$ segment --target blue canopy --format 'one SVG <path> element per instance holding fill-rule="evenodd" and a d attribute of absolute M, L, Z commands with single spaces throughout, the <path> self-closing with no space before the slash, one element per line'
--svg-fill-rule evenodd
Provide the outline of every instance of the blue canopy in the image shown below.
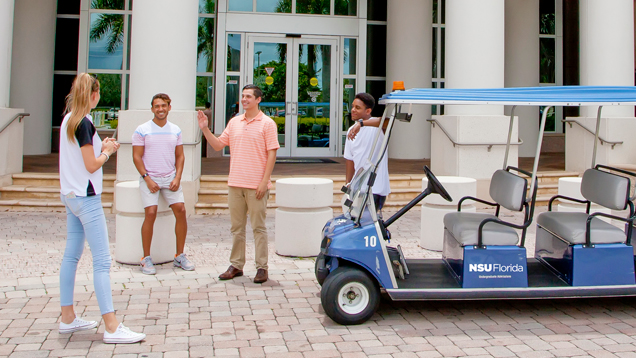
<path fill-rule="evenodd" d="M 541 87 L 486 88 L 474 89 L 456 89 L 452 88 L 432 89 L 412 89 L 385 94 L 380 100 L 380 104 L 398 103 L 415 104 L 489 104 L 498 105 L 553 106 L 610 105 L 636 105 L 636 87 L 632 86 L 547 86 Z"/>

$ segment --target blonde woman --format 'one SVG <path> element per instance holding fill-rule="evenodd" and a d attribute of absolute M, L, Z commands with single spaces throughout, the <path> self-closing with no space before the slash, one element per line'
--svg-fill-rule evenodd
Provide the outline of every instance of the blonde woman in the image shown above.
<path fill-rule="evenodd" d="M 88 242 L 93 257 L 93 277 L 95 292 L 105 326 L 105 330 L 103 339 L 105 343 L 134 343 L 145 339 L 145 334 L 133 332 L 118 321 L 114 313 L 109 273 L 111 261 L 106 220 L 101 203 L 102 183 L 103 178 L 102 167 L 120 146 L 114 139 L 106 138 L 102 141 L 98 135 L 89 114 L 91 109 L 95 108 L 100 99 L 100 87 L 97 79 L 85 73 L 80 73 L 75 79 L 66 101 L 66 113 L 60 131 L 59 161 L 61 194 L 61 200 L 65 204 L 67 215 L 67 241 L 60 272 L 60 300 L 62 313 L 59 328 L 60 333 L 68 333 L 95 328 L 99 324 L 95 321 L 87 321 L 76 316 L 73 307 L 73 296 L 77 266 L 84 248 L 84 241 Z"/>

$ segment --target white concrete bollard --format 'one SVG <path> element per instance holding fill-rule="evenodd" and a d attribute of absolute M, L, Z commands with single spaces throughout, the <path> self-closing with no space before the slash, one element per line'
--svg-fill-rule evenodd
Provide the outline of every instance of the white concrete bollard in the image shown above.
<path fill-rule="evenodd" d="M 276 181 L 276 204 L 280 207 L 276 208 L 275 223 L 275 247 L 277 254 L 285 256 L 296 256 L 301 257 L 316 256 L 320 253 L 321 234 L 325 223 L 333 217 L 333 210 L 330 206 L 333 202 L 333 181 L 329 179 L 315 178 L 285 178 Z"/>
<path fill-rule="evenodd" d="M 582 195 L 580 189 L 582 178 L 580 177 L 565 177 L 559 178 L 558 185 L 558 194 L 561 195 L 566 196 L 580 200 L 586 200 Z M 557 211 L 562 212 L 586 212 L 586 205 L 570 201 L 565 201 L 559 201 L 557 207 Z M 608 214 L 612 214 L 611 210 L 598 205 L 592 204 L 590 212 L 600 212 Z M 599 218 L 611 224 L 611 219 L 602 217 Z"/>
<path fill-rule="evenodd" d="M 465 196 L 476 196 L 477 184 L 476 179 L 466 177 L 446 176 L 436 177 L 452 197 L 453 201 L 449 202 L 445 200 L 438 194 L 431 194 L 422 200 L 421 219 L 421 230 L 420 247 L 434 251 L 442 251 L 443 247 L 444 229 L 443 218 L 448 213 L 457 211 L 457 206 L 460 199 Z M 473 205 L 474 201 L 467 200 L 462 206 L 462 212 L 476 212 L 476 207 Z M 422 185 L 423 191 L 428 185 L 428 180 L 426 177 L 422 179 Z"/>
<path fill-rule="evenodd" d="M 141 235 L 141 228 L 145 216 L 140 194 L 138 181 L 125 181 L 116 184 L 116 208 L 118 212 L 116 216 L 116 237 L 115 258 L 118 263 L 138 265 L 143 255 L 143 251 Z M 155 223 L 152 244 L 150 253 L 154 263 L 159 264 L 173 261 L 176 250 L 175 219 L 172 211 L 165 200 L 160 195 L 157 217 Z"/>

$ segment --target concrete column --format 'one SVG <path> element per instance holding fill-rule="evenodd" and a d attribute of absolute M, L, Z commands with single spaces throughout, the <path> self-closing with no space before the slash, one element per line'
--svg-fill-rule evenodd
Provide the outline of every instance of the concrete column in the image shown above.
<path fill-rule="evenodd" d="M 539 86 L 539 35 L 539 0 L 507 0 L 505 4 L 505 87 L 532 87 Z M 539 129 L 539 107 L 519 106 L 515 110 L 515 115 L 518 116 L 519 136 L 525 143 L 519 148 L 519 157 L 534 157 Z M 505 114 L 510 115 L 511 106 L 505 106 Z"/>
<path fill-rule="evenodd" d="M 504 40 L 505 28 L 504 23 L 505 15 L 504 0 L 483 0 L 479 1 L 465 0 L 446 1 L 446 88 L 500 88 L 504 86 Z M 483 106 L 445 106 L 445 114 L 452 115 L 468 114 L 473 115 L 503 115 L 503 106 Z"/>
<path fill-rule="evenodd" d="M 9 107 L 10 93 L 11 61 L 12 57 L 13 29 L 14 9 L 14 0 L 6 0 L 0 2 L 0 108 L 5 108 Z"/>
<path fill-rule="evenodd" d="M 138 125 L 152 119 L 153 115 L 150 110 L 152 97 L 157 93 L 167 93 L 172 99 L 172 109 L 167 119 L 181 128 L 186 160 L 182 181 L 188 213 L 193 213 L 199 186 L 201 155 L 200 143 L 200 134 L 194 109 L 195 105 L 196 59 L 198 16 L 198 1 L 194 0 L 173 1 L 169 0 L 136 0 L 133 9 L 130 74 L 129 110 L 120 112 L 118 128 L 118 138 L 122 144 L 118 154 L 117 181 L 138 180 L 139 175 L 132 161 L 132 134 Z"/>
<path fill-rule="evenodd" d="M 432 42 L 432 0 L 401 0 L 399 1 L 388 1 L 387 6 L 387 92 L 391 92 L 393 81 L 404 81 L 406 88 L 430 88 L 432 59 L 431 50 Z M 424 120 L 430 118 L 430 106 L 414 106 L 413 111 L 413 121 L 409 123 L 396 123 L 392 135 L 392 139 L 388 153 L 391 158 L 406 159 L 415 159 L 430 158 L 430 124 Z"/>
<path fill-rule="evenodd" d="M 504 77 L 505 11 L 504 0 L 485 0 L 481 1 L 461 0 L 446 1 L 446 88 L 504 88 Z M 503 167 L 505 146 L 468 146 L 454 145 L 437 125 L 431 131 L 431 166 L 434 173 L 439 176 L 457 176 L 477 178 L 477 196 L 488 198 L 489 180 L 494 171 Z M 505 143 L 508 135 L 509 119 L 504 113 L 503 105 L 456 105 L 445 107 L 445 116 L 434 116 L 446 130 L 456 143 Z M 517 166 L 518 148 L 513 147 L 510 152 L 507 164 Z M 514 142 L 517 137 L 517 121 L 515 121 L 512 137 Z"/>
<path fill-rule="evenodd" d="M 634 5 L 632 1 L 580 0 L 580 85 L 611 85 L 634 86 Z M 633 106 L 623 106 L 619 107 L 607 106 L 603 108 L 600 135 L 610 141 L 624 141 L 623 145 L 616 145 L 613 149 L 607 145 L 598 145 L 597 164 L 615 164 L 636 163 L 636 145 L 631 138 L 631 133 L 636 132 Z M 576 126 L 566 128 L 566 170 L 581 172 L 591 166 L 594 141 L 593 136 Z M 594 131 L 598 107 L 582 107 L 581 116 L 577 119 Z"/>
<path fill-rule="evenodd" d="M 10 105 L 15 108 L 24 108 L 30 115 L 24 122 L 24 131 L 29 134 L 24 138 L 24 155 L 47 154 L 51 152 L 53 76 L 57 0 L 20 0 L 15 3 L 15 18 L 14 23 Z"/>

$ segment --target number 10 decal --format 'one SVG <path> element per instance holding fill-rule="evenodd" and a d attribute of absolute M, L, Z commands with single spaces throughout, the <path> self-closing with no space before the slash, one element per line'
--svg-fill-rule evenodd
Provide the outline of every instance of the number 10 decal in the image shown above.
<path fill-rule="evenodd" d="M 370 239 L 368 235 L 364 237 L 365 241 L 365 247 L 376 247 L 377 243 L 377 237 L 375 236 L 371 236 Z"/>

